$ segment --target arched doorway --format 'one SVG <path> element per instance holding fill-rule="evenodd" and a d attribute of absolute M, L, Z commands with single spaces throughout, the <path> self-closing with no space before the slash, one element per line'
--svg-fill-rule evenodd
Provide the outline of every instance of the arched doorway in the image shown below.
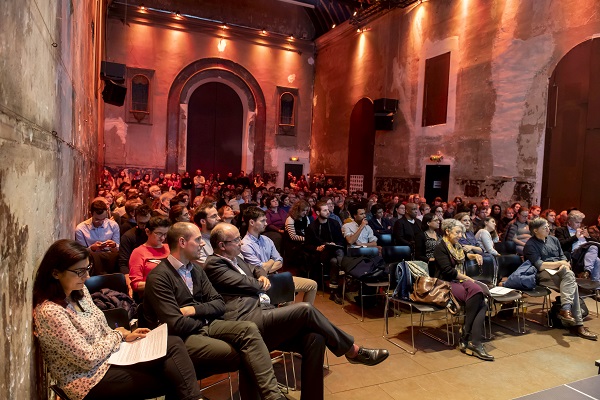
<path fill-rule="evenodd" d="M 600 159 L 598 155 L 600 147 L 600 85 L 600 39 L 592 39 L 580 44 L 571 50 L 560 60 L 549 81 L 548 104 L 542 189 L 542 207 L 554 209 L 558 212 L 574 206 L 586 214 L 588 224 L 596 220 L 600 198 Z"/>
<path fill-rule="evenodd" d="M 207 58 L 192 62 L 181 71 L 174 80 L 169 91 L 167 110 L 167 125 L 166 129 L 167 145 L 167 158 L 166 167 L 167 171 L 180 170 L 193 171 L 186 165 L 187 159 L 187 119 L 189 98 L 199 86 L 209 82 L 222 82 L 231 87 L 241 97 L 244 110 L 244 127 L 242 160 L 245 172 L 264 173 L 266 126 L 266 102 L 261 88 L 257 81 L 250 72 L 240 65 L 229 60 L 217 58 Z"/>
<path fill-rule="evenodd" d="M 363 191 L 372 192 L 373 184 L 374 153 L 375 137 L 375 119 L 373 102 L 367 98 L 363 98 L 356 103 L 351 114 L 350 123 L 348 150 L 348 175 L 347 180 L 352 188 L 351 176 L 355 175 L 363 177 Z"/>
<path fill-rule="evenodd" d="M 198 87 L 190 97 L 188 105 L 187 146 L 186 157 L 186 169 L 190 172 L 200 168 L 206 175 L 212 173 L 226 176 L 228 172 L 233 172 L 235 177 L 240 170 L 242 162 L 243 110 L 241 99 L 231 87 L 222 83 L 214 82 L 209 82 Z"/>

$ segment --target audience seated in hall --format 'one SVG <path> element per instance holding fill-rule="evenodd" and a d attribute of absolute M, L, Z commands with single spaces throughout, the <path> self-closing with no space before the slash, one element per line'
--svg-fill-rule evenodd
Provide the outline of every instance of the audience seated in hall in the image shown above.
<path fill-rule="evenodd" d="M 177 222 L 189 222 L 190 220 L 190 216 L 188 208 L 185 206 L 177 204 L 177 205 L 172 206 L 169 212 L 169 219 L 171 222 L 173 224 Z"/>
<path fill-rule="evenodd" d="M 511 241 L 515 242 L 517 254 L 523 255 L 523 249 L 526 243 L 531 236 L 531 234 L 528 226 L 528 222 L 529 210 L 524 207 L 520 207 L 515 219 L 509 223 L 508 227 L 507 225 L 504 241 Z"/>
<path fill-rule="evenodd" d="M 589 238 L 589 234 L 586 229 L 581 227 L 582 222 L 585 217 L 584 214 L 577 210 L 573 210 L 568 215 L 566 225 L 556 228 L 555 235 L 559 241 L 563 252 L 569 260 L 571 256 L 571 253 L 577 249 L 582 244 L 586 242 Z"/>
<path fill-rule="evenodd" d="M 146 242 L 148 238 L 145 229 L 148 222 L 151 216 L 151 208 L 144 204 L 138 207 L 135 214 L 136 226 L 127 231 L 121 238 L 118 257 L 118 263 L 119 271 L 125 275 L 129 287 L 129 261 L 132 251 Z"/>
<path fill-rule="evenodd" d="M 377 239 L 366 218 L 366 211 L 363 205 L 355 203 L 350 205 L 349 210 L 352 220 L 346 223 L 342 227 L 342 233 L 346 241 L 346 245 L 349 247 L 361 247 L 359 246 L 373 247 L 377 246 Z"/>
<path fill-rule="evenodd" d="M 171 204 L 170 206 L 171 201 L 175 196 L 176 195 L 172 192 L 166 192 L 161 195 L 159 199 L 159 203 L 157 208 L 154 208 L 153 215 L 161 215 L 167 217 L 170 210 Z"/>
<path fill-rule="evenodd" d="M 243 239 L 239 237 L 234 240 L 241 242 L 241 253 L 248 265 L 257 268 L 262 268 L 267 274 L 275 271 L 282 267 L 283 259 L 277 250 L 272 240 L 266 236 L 262 235 L 266 227 L 266 219 L 265 212 L 255 206 L 247 208 L 243 217 L 248 230 Z M 313 280 L 295 276 L 293 278 L 296 292 L 299 293 L 299 300 L 313 304 L 316 295 L 317 283 Z"/>
<path fill-rule="evenodd" d="M 371 206 L 371 213 L 372 217 L 368 222 L 375 235 L 382 234 L 392 233 L 393 226 L 389 220 L 384 217 L 384 206 L 379 203 Z"/>
<path fill-rule="evenodd" d="M 168 256 L 170 252 L 168 246 L 165 242 L 166 236 L 171 223 L 166 217 L 160 216 L 155 216 L 150 219 L 146 226 L 145 230 L 148 238 L 146 242 L 132 251 L 129 261 L 129 273 L 130 285 L 133 291 L 137 293 L 143 293 L 147 276 L 162 260 Z"/>
<path fill-rule="evenodd" d="M 118 252 L 120 240 L 120 230 L 118 225 L 115 221 L 108 219 L 108 207 L 105 201 L 101 200 L 94 200 L 90 206 L 90 213 L 91 217 L 77 225 L 75 229 L 75 240 L 82 245 L 88 248 L 93 252 Z"/>
<path fill-rule="evenodd" d="M 208 256 L 213 254 L 213 250 L 210 244 L 210 234 L 212 230 L 221 220 L 217 210 L 212 203 L 203 203 L 196 208 L 194 212 L 193 221 L 201 231 L 201 236 L 204 242 L 204 246 L 200 249 L 200 253 L 197 259 L 200 263 L 204 264 Z"/>
<path fill-rule="evenodd" d="M 433 213 L 430 213 L 423 216 L 422 224 L 421 225 L 424 230 L 422 234 L 417 234 L 415 237 L 415 250 L 414 259 L 428 263 L 435 260 L 433 254 L 436 247 L 439 243 L 441 239 L 441 234 L 440 236 L 442 218 L 438 215 Z"/>
<path fill-rule="evenodd" d="M 120 232 L 121 236 L 136 225 L 135 214 L 136 209 L 144 203 L 139 197 L 138 198 L 127 200 L 125 204 L 125 214 L 121 216 L 120 221 Z"/>
<path fill-rule="evenodd" d="M 548 221 L 548 223 L 550 230 L 550 235 L 555 236 L 555 231 L 557 227 L 556 223 L 555 223 L 557 215 L 556 211 L 552 209 L 545 209 L 540 215 L 540 216 Z"/>
<path fill-rule="evenodd" d="M 285 221 L 287 218 L 287 212 L 280 207 L 279 199 L 275 196 L 269 196 L 266 201 L 267 207 L 266 213 L 267 221 L 267 226 L 266 230 L 271 231 L 277 232 L 283 235 L 285 226 Z"/>
<path fill-rule="evenodd" d="M 475 237 L 478 241 L 479 245 L 485 252 L 494 256 L 499 256 L 500 254 L 494 247 L 494 243 L 499 242 L 499 238 L 496 229 L 496 220 L 492 217 L 486 217 L 483 221 L 483 227 L 476 232 Z"/>
<path fill-rule="evenodd" d="M 469 213 L 463 212 L 455 215 L 454 219 L 459 220 L 464 227 L 464 231 L 463 235 L 459 240 L 459 242 L 464 249 L 466 251 L 470 253 L 483 254 L 484 252 L 483 248 L 479 244 L 472 229 L 472 220 Z"/>
<path fill-rule="evenodd" d="M 423 233 L 421 227 L 421 221 L 417 220 L 418 208 L 417 203 L 408 203 L 406 204 L 404 216 L 396 221 L 393 228 L 393 235 L 394 243 L 399 246 L 409 246 L 411 249 L 411 253 L 414 253 L 416 249 L 416 241 L 423 239 Z"/>

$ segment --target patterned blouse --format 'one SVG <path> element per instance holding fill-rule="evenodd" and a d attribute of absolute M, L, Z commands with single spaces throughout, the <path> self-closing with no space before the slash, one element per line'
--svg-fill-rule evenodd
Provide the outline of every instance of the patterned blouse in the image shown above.
<path fill-rule="evenodd" d="M 431 237 L 425 233 L 425 242 L 426 256 L 429 260 L 430 259 L 434 258 L 433 254 L 436 247 L 440 242 L 441 238 L 438 234 L 437 239 Z"/>
<path fill-rule="evenodd" d="M 40 343 L 44 359 L 47 364 L 51 374 L 71 400 L 82 400 L 88 393 L 104 376 L 110 366 L 107 362 L 110 355 L 119 349 L 122 339 L 121 334 L 109 327 L 102 311 L 95 306 L 87 289 L 83 287 L 84 296 L 79 302 L 83 312 L 78 312 L 70 303 L 66 308 L 54 302 L 46 301 L 36 307 L 33 313 L 36 334 Z"/>

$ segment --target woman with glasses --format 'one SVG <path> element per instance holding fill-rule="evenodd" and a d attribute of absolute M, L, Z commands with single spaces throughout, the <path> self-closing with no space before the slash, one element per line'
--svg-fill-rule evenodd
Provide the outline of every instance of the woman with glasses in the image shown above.
<path fill-rule="evenodd" d="M 144 244 L 134 249 L 130 256 L 129 265 L 129 275 L 133 292 L 141 295 L 144 290 L 147 276 L 160 262 L 170 254 L 168 245 L 165 242 L 167 233 L 171 224 L 168 218 L 161 216 L 156 216 L 151 218 L 146 225 L 145 231 L 148 238 Z"/>
<path fill-rule="evenodd" d="M 190 400 L 201 398 L 194 368 L 181 338 L 168 336 L 166 356 L 152 361 L 125 366 L 112 365 L 108 363 L 110 355 L 119 350 L 122 341 L 131 342 L 145 337 L 149 330 L 145 328 L 139 328 L 132 332 L 122 327 L 110 329 L 103 314 L 95 305 L 84 283 L 91 268 L 89 250 L 75 241 L 64 239 L 52 244 L 43 258 L 36 275 L 33 286 L 33 305 L 34 331 L 39 341 L 44 359 L 51 374 L 70 400 L 118 398 L 141 399 L 156 397 L 166 393 L 169 398 Z"/>

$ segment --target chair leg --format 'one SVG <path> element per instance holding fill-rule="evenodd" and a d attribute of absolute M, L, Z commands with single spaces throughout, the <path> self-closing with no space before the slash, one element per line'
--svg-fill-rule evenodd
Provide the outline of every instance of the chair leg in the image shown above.
<path fill-rule="evenodd" d="M 365 321 L 364 320 L 364 303 L 363 288 L 363 284 L 364 283 L 360 282 L 360 291 L 361 309 L 361 322 Z"/>

